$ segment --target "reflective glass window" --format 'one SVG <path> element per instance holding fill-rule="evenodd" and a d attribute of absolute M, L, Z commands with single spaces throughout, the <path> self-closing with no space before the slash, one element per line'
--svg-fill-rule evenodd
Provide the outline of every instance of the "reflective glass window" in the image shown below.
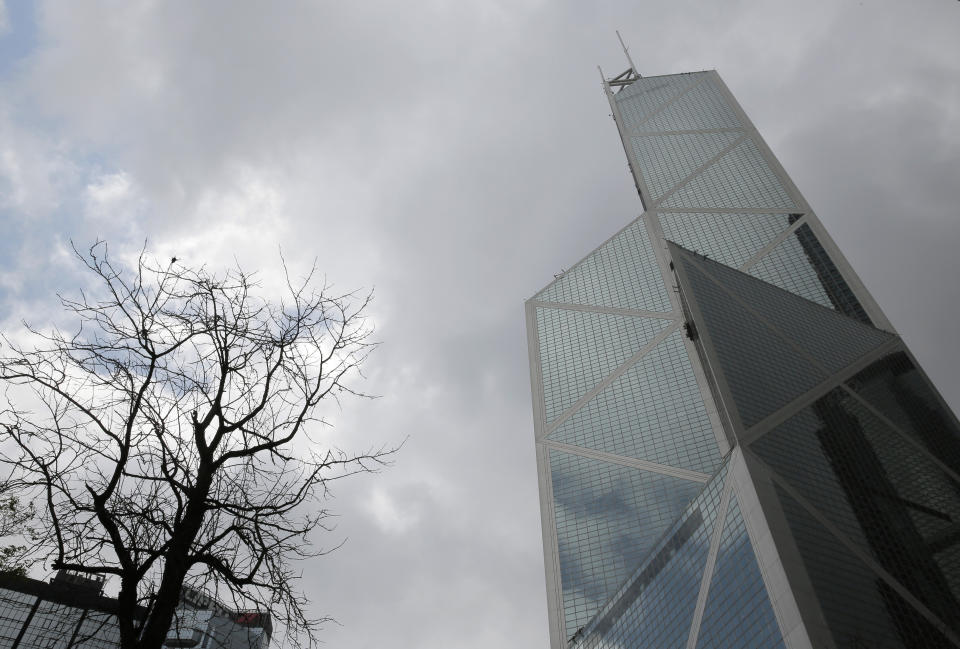
<path fill-rule="evenodd" d="M 685 74 L 650 77 L 644 77 L 625 87 L 615 95 L 615 101 L 624 123 L 623 128 L 627 131 L 632 131 L 642 127 L 643 122 L 651 116 L 667 102 L 685 89 L 700 80 L 702 73 Z"/>
<path fill-rule="evenodd" d="M 657 200 L 678 183 L 717 155 L 726 147 L 741 137 L 742 132 L 675 134 L 634 136 L 629 139 L 638 164 L 639 171 L 650 192 L 653 199 Z"/>
<path fill-rule="evenodd" d="M 682 262 L 689 280 L 690 288 L 700 308 L 703 322 L 697 324 L 708 332 L 744 426 L 750 427 L 827 378 L 823 371 L 813 365 L 793 347 L 730 297 L 728 293 L 708 278 L 692 263 Z"/>
<path fill-rule="evenodd" d="M 648 554 L 638 568 L 577 638 L 574 646 L 578 649 L 608 649 L 640 646 L 652 649 L 671 649 L 685 646 L 688 638 L 713 532 L 717 524 L 725 473 L 724 466 L 711 480 Z"/>
<path fill-rule="evenodd" d="M 703 488 L 703 484 L 669 476 L 562 452 L 550 450 L 550 462 L 562 589 L 566 626 L 570 634 L 585 625 L 639 564 L 656 542 L 676 521 L 684 509 Z"/>
<path fill-rule="evenodd" d="M 614 370 L 649 343 L 671 321 L 614 314 L 550 308 L 538 308 L 536 312 L 546 421 L 551 422 Z"/>
<path fill-rule="evenodd" d="M 791 531 L 816 594 L 817 599 L 838 649 L 945 649 L 955 646 L 899 594 L 831 534 L 799 503 L 779 487 L 777 492 Z"/>
<path fill-rule="evenodd" d="M 697 649 L 726 649 L 730 647 L 740 647 L 754 649 L 768 649 L 783 648 L 784 642 L 745 526 L 736 495 L 732 495 L 727 514 L 698 637 Z"/>
<path fill-rule="evenodd" d="M 715 438 L 682 338 L 682 331 L 678 330 L 643 357 L 631 368 L 578 410 L 548 437 L 552 440 L 711 474 L 719 463 L 720 457 Z"/>
<path fill-rule="evenodd" d="M 646 232 L 642 218 L 638 219 L 608 241 L 540 292 L 535 298 L 542 301 L 655 311 L 669 311 L 671 307 L 661 271 Z"/>
<path fill-rule="evenodd" d="M 665 238 L 726 265 L 739 268 L 789 227 L 788 214 L 677 213 L 662 212 L 658 215 Z"/>
<path fill-rule="evenodd" d="M 675 101 L 642 125 L 643 130 L 654 131 L 696 130 L 703 129 L 736 128 L 742 125 L 736 114 L 712 79 L 706 79 L 686 92 Z"/>
<path fill-rule="evenodd" d="M 760 153 L 759 149 L 753 141 L 748 139 L 724 155 L 664 200 L 662 208 L 734 208 L 795 209 L 795 204 Z"/>

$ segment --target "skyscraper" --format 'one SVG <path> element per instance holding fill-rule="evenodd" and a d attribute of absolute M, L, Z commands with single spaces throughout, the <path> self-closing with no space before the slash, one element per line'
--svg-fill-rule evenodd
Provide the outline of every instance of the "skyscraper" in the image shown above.
<path fill-rule="evenodd" d="M 641 78 L 632 68 L 603 82 L 645 212 L 529 299 L 526 308 L 552 647 L 774 647 L 897 648 L 960 647 L 960 425 L 715 71 Z"/>

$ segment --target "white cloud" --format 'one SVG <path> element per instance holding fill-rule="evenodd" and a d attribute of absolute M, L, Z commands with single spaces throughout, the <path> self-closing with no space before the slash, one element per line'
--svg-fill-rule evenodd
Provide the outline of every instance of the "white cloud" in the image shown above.
<path fill-rule="evenodd" d="M 382 487 L 376 486 L 371 489 L 365 505 L 366 509 L 381 530 L 390 534 L 401 534 L 407 531 L 419 523 L 420 519 L 419 513 L 413 509 L 409 503 L 400 503 Z"/>

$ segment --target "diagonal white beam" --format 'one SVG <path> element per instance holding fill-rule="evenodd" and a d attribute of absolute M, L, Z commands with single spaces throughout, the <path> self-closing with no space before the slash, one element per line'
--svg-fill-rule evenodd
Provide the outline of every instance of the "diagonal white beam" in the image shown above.
<path fill-rule="evenodd" d="M 873 572 L 894 590 L 955 645 L 960 647 L 960 638 L 937 616 L 932 612 L 905 587 L 876 561 L 861 549 L 859 545 L 852 541 L 797 490 L 771 467 L 754 454 L 753 457 L 769 471 L 772 479 L 793 498 L 834 537 L 849 551 L 859 559 Z"/>
<path fill-rule="evenodd" d="M 745 141 L 748 136 L 744 133 L 722 149 L 714 156 L 694 169 L 691 173 L 686 176 L 659 197 L 654 203 L 653 209 L 655 209 L 674 194 L 691 180 L 707 169 L 725 155 Z"/>
<path fill-rule="evenodd" d="M 611 314 L 629 316 L 670 320 L 674 320 L 680 318 L 679 314 L 671 312 L 641 310 L 613 307 L 607 307 L 592 305 L 578 304 L 563 302 L 554 302 L 538 300 L 531 300 L 530 303 L 535 307 L 560 309 Z"/>
<path fill-rule="evenodd" d="M 776 237 L 739 267 L 740 271 L 745 272 L 750 268 L 756 264 L 796 231 L 800 227 L 806 223 L 806 215 L 804 215 L 779 234 Z"/>
<path fill-rule="evenodd" d="M 687 649 L 695 649 L 699 634 L 711 582 L 715 567 L 732 491 L 733 481 L 733 474 L 728 468 L 717 517 L 711 539 L 706 562 L 691 623 L 688 639 L 686 645 Z"/>
<path fill-rule="evenodd" d="M 546 447 L 568 453 L 621 465 L 701 483 L 707 482 L 710 478 L 708 474 L 672 466 L 587 448 L 549 440 L 542 440 L 541 443 Z"/>
<path fill-rule="evenodd" d="M 653 338 L 649 343 L 634 354 L 599 383 L 585 394 L 552 422 L 546 426 L 541 438 L 547 437 L 575 413 L 601 391 L 622 375 L 661 342 L 680 327 L 680 321 L 674 321 L 674 323 L 668 326 Z"/>

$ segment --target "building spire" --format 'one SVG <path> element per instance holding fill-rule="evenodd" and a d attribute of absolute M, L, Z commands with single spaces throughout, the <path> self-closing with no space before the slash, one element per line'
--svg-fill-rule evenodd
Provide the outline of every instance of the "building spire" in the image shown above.
<path fill-rule="evenodd" d="M 629 64 L 630 68 L 636 76 L 639 78 L 643 75 L 640 75 L 629 53 L 628 49 L 623 40 L 618 30 L 616 30 L 616 34 L 619 41 Z"/>

